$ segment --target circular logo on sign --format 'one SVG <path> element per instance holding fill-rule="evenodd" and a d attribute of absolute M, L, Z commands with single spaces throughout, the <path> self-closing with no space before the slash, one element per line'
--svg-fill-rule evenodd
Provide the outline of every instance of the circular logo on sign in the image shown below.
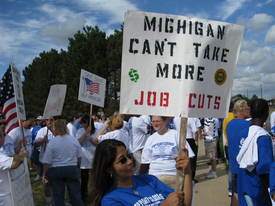
<path fill-rule="evenodd" d="M 215 73 L 215 82 L 216 84 L 221 86 L 222 85 L 224 84 L 227 78 L 227 74 L 225 70 L 223 68 L 219 68 Z"/>

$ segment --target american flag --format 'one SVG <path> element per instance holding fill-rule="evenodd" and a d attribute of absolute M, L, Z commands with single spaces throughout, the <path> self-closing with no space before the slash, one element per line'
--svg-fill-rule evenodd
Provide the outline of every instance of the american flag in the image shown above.
<path fill-rule="evenodd" d="M 7 133 L 8 133 L 14 128 L 19 127 L 19 124 L 16 111 L 16 107 L 14 91 L 12 79 L 11 66 L 11 64 L 8 69 L 5 73 L 0 81 L 0 109 L 2 106 L 2 112 L 5 116 L 6 121 L 7 125 L 5 131 Z"/>
<path fill-rule="evenodd" d="M 91 80 L 92 79 L 87 78 L 83 78 L 85 79 L 86 87 L 86 91 L 88 91 L 91 95 L 95 94 L 99 94 L 99 83 Z"/>

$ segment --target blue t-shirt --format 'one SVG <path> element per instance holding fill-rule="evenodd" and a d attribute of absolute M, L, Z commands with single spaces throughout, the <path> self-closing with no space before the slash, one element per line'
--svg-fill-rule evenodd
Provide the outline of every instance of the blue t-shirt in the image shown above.
<path fill-rule="evenodd" d="M 133 177 L 134 183 L 133 187 L 126 188 L 118 187 L 111 189 L 109 193 L 104 196 L 101 202 L 101 206 L 111 206 L 109 205 L 118 206 L 145 206 L 152 205 L 156 206 L 161 204 L 167 197 L 171 193 L 175 191 L 163 183 L 154 176 L 150 175 L 135 175 Z"/>
<path fill-rule="evenodd" d="M 239 169 L 239 164 L 237 163 L 236 158 L 244 141 L 248 134 L 249 127 L 251 124 L 251 122 L 244 119 L 233 119 L 227 124 L 226 131 L 228 138 L 228 145 L 229 161 L 232 173 L 237 174 Z"/>
<path fill-rule="evenodd" d="M 270 167 L 270 173 L 269 180 L 270 180 L 269 182 L 270 186 L 269 184 L 270 188 L 270 195 L 272 196 L 275 192 L 275 162 L 273 162 Z"/>
<path fill-rule="evenodd" d="M 270 166 L 273 161 L 272 141 L 270 136 L 261 136 L 257 138 L 258 154 L 258 162 L 254 170 L 251 172 L 245 169 L 240 169 L 238 175 L 238 195 L 243 195 L 247 194 L 248 195 L 252 198 L 253 202 L 253 206 L 269 206 L 268 202 L 265 197 L 263 188 L 263 184 L 260 179 L 260 175 L 266 174 L 268 175 L 270 170 Z"/>
<path fill-rule="evenodd" d="M 37 133 L 41 128 L 42 127 L 38 125 L 34 127 L 33 126 L 32 133 L 32 143 L 33 143 L 37 134 Z"/>

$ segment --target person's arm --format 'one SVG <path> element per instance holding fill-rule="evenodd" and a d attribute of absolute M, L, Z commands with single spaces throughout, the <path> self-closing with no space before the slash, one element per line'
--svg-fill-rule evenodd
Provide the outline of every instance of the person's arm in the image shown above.
<path fill-rule="evenodd" d="M 38 132 L 34 141 L 34 146 L 37 147 L 38 147 L 44 144 L 48 141 L 48 129 L 49 131 L 48 127 L 47 130 L 46 135 L 43 135 L 42 131 L 44 130 L 42 129 L 41 128 Z"/>
<path fill-rule="evenodd" d="M 42 181 L 45 185 L 48 181 L 48 177 L 46 175 L 48 171 L 49 167 L 50 169 L 51 164 L 45 163 L 43 165 L 43 170 Z"/>
<path fill-rule="evenodd" d="M 161 206 L 177 206 L 182 205 L 182 204 L 185 199 L 185 197 L 182 191 L 178 191 L 170 193 L 168 197 L 164 200 L 162 204 L 159 205 Z M 186 205 L 184 204 L 184 206 L 188 206 Z"/>
<path fill-rule="evenodd" d="M 104 122 L 104 126 L 99 130 L 97 134 L 96 139 L 100 140 L 100 136 L 104 135 L 107 131 L 110 126 L 111 122 L 109 119 Z"/>
<path fill-rule="evenodd" d="M 38 147 L 47 142 L 48 141 L 48 137 L 46 134 L 43 138 L 39 139 L 38 140 L 34 142 L 34 146 L 37 147 Z"/>
<path fill-rule="evenodd" d="M 85 131 L 78 139 L 79 143 L 81 144 L 85 141 L 86 137 L 88 137 L 90 135 L 91 131 L 91 127 L 89 126 Z"/>
<path fill-rule="evenodd" d="M 89 142 L 92 144 L 96 146 L 99 142 L 98 139 L 95 139 L 91 137 L 90 139 L 89 137 Z"/>
<path fill-rule="evenodd" d="M 192 173 L 190 165 L 190 161 L 188 155 L 188 151 L 185 149 L 182 156 L 176 158 L 176 168 L 184 171 L 184 181 L 183 186 L 184 184 L 184 191 L 183 189 L 184 195 L 184 206 L 191 206 L 192 200 Z"/>
<path fill-rule="evenodd" d="M 14 155 L 11 167 L 11 169 L 15 169 L 15 168 L 19 167 L 19 165 L 23 162 L 25 157 L 27 157 L 28 153 L 26 150 L 23 150 L 18 153 L 19 154 Z"/>

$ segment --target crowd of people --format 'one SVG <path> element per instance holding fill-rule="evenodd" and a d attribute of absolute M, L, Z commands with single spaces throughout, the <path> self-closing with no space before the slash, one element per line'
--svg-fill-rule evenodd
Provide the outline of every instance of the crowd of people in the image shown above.
<path fill-rule="evenodd" d="M 175 206 L 179 205 L 192 206 L 192 186 L 197 183 L 196 174 L 196 169 L 198 150 L 198 141 L 203 138 L 205 149 L 205 154 L 209 161 L 210 168 L 205 178 L 218 178 L 216 170 L 218 162 L 220 141 L 225 137 L 225 151 L 229 166 L 228 179 L 228 189 L 231 200 L 231 205 L 258 206 L 268 206 L 272 204 L 271 198 L 275 198 L 275 164 L 273 164 L 273 145 L 271 136 L 275 126 L 275 111 L 271 115 L 271 132 L 264 129 L 269 113 L 268 103 L 262 99 L 256 99 L 249 104 L 244 100 L 239 100 L 231 105 L 228 117 L 222 120 L 215 118 L 188 118 L 185 150 L 179 152 L 180 117 L 146 116 L 148 115 L 134 116 L 127 118 L 117 112 L 108 118 L 103 117 L 105 116 L 81 114 L 63 119 L 56 117 L 51 117 L 44 119 L 40 115 L 36 118 L 30 115 L 16 128 L 5 135 L 5 121 L 3 116 L 0 121 L 0 178 L 5 182 L 9 170 L 18 167 L 27 156 L 30 168 L 36 171 L 37 175 L 35 181 L 41 180 L 46 205 L 62 206 L 68 204 L 81 206 L 86 205 L 90 202 L 94 205 L 133 205 L 137 206 L 148 205 Z M 1 183 L 0 192 L 0 206 L 10 197 L 10 193 L 3 188 Z M 182 171 L 185 175 L 179 184 L 176 179 L 177 171 Z M 66 192 L 69 197 L 69 203 L 65 202 Z M 183 188 L 182 192 L 177 188 Z"/>

